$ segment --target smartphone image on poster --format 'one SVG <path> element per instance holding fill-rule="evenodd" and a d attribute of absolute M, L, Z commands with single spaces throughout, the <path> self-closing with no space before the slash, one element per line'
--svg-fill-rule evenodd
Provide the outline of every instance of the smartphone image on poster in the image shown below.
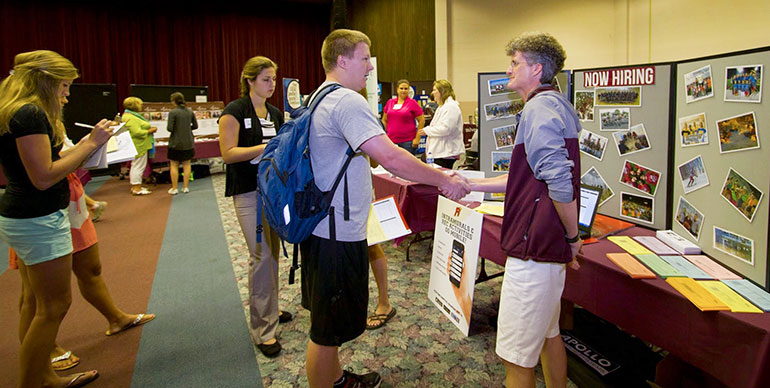
<path fill-rule="evenodd" d="M 451 258 L 449 275 L 450 281 L 455 287 L 460 287 L 460 281 L 462 273 L 464 262 L 464 245 L 457 240 L 453 240 Z"/>

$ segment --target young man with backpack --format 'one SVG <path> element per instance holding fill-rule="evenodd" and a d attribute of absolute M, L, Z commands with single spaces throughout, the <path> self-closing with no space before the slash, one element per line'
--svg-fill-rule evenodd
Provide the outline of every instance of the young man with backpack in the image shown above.
<path fill-rule="evenodd" d="M 345 175 L 333 197 L 330 214 L 317 225 L 309 238 L 300 244 L 302 259 L 302 305 L 311 311 L 311 325 L 306 360 L 306 370 L 310 387 L 379 387 L 382 378 L 375 372 L 361 376 L 341 369 L 338 354 L 339 345 L 354 339 L 364 332 L 366 326 L 368 298 L 368 258 L 366 236 L 366 227 L 371 199 L 371 175 L 368 160 L 360 153 L 365 153 L 394 174 L 410 180 L 437 186 L 448 198 L 459 199 L 469 192 L 468 184 L 458 176 L 447 174 L 423 164 L 406 151 L 395 146 L 388 138 L 362 96 L 356 92 L 366 87 L 366 79 L 372 68 L 370 61 L 370 39 L 360 31 L 339 29 L 332 32 L 323 42 L 322 57 L 326 78 L 319 90 L 332 83 L 339 83 L 342 87 L 326 95 L 318 104 L 312 116 L 309 135 L 310 155 L 315 182 L 322 191 L 330 190 L 347 158 L 346 150 L 351 147 L 356 153 L 346 170 Z"/>

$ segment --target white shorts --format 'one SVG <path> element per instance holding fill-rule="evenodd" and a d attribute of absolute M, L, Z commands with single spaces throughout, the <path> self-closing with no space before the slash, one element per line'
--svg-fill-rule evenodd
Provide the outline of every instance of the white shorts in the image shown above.
<path fill-rule="evenodd" d="M 552 338 L 559 335 L 559 326 L 560 302 L 565 282 L 565 265 L 560 263 L 546 263 L 507 257 L 500 299 L 496 347 L 496 354 L 506 361 L 525 368 L 532 368 L 536 366 L 546 338 Z"/>

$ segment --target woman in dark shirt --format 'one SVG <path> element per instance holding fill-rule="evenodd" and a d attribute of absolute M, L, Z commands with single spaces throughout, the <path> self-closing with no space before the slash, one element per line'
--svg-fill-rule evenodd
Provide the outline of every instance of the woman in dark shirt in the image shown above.
<path fill-rule="evenodd" d="M 252 339 L 263 354 L 269 357 L 277 356 L 282 348 L 275 338 L 277 323 L 291 320 L 291 314 L 278 309 L 278 260 L 280 240 L 275 232 L 268 225 L 263 214 L 258 221 L 257 207 L 259 199 L 257 192 L 257 165 L 249 162 L 263 154 L 266 138 L 274 136 L 283 123 L 283 117 L 280 110 L 265 101 L 274 93 L 277 66 L 271 59 L 257 55 L 246 62 L 241 75 L 241 98 L 231 102 L 226 106 L 219 120 L 220 151 L 226 165 L 226 183 L 225 196 L 232 196 L 238 220 L 250 251 L 248 280 L 250 312 L 250 332 Z M 261 220 L 262 232 L 257 236 L 257 222 Z"/>
<path fill-rule="evenodd" d="M 99 376 L 95 370 L 61 378 L 54 373 L 49 358 L 59 326 L 69 307 L 71 300 L 70 276 L 72 263 L 72 242 L 66 209 L 69 203 L 69 192 L 66 176 L 77 168 L 94 151 L 108 140 L 111 134 L 108 119 L 101 120 L 92 131 L 65 156 L 59 157 L 64 135 L 56 122 L 61 119 L 61 98 L 69 95 L 69 86 L 78 75 L 77 70 L 69 60 L 52 51 L 41 50 L 17 54 L 11 75 L 5 78 L 0 86 L 0 162 L 8 179 L 6 191 L 0 199 L 0 236 L 14 249 L 21 260 L 19 264 L 23 285 L 33 292 L 37 307 L 32 323 L 21 321 L 19 330 L 21 338 L 19 380 L 19 387 L 49 387 L 82 386 Z"/>
<path fill-rule="evenodd" d="M 168 158 L 170 162 L 170 175 L 172 188 L 168 190 L 169 195 L 174 195 L 178 193 L 178 173 L 180 161 L 183 166 L 183 193 L 188 193 L 191 168 L 190 162 L 194 157 L 194 140 L 192 131 L 198 128 L 197 121 L 193 112 L 186 107 L 183 94 L 179 92 L 175 92 L 170 97 L 172 102 L 178 105 L 169 113 L 167 129 L 170 134 L 168 149 Z"/>

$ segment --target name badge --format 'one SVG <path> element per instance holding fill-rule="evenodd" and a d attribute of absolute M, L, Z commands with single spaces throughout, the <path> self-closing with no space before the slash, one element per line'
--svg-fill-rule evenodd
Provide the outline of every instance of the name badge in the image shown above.
<path fill-rule="evenodd" d="M 396 110 L 401 109 L 403 104 L 394 104 L 393 109 Z"/>
<path fill-rule="evenodd" d="M 274 127 L 268 128 L 262 127 L 263 137 L 269 136 L 272 137 L 276 136 L 276 130 Z"/>
<path fill-rule="evenodd" d="M 252 123 L 251 118 L 244 118 L 244 124 L 246 129 L 248 129 L 252 128 Z"/>

